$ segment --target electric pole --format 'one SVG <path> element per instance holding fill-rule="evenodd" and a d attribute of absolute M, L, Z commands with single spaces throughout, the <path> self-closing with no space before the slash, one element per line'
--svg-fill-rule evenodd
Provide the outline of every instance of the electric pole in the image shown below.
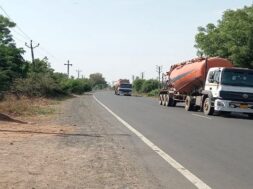
<path fill-rule="evenodd" d="M 26 42 L 25 44 L 27 47 L 31 49 L 32 62 L 33 66 L 34 67 L 35 67 L 34 56 L 34 49 L 38 47 L 40 44 L 39 43 L 35 46 L 33 46 L 33 42 L 31 39 L 30 43 L 30 47 Z"/>
<path fill-rule="evenodd" d="M 69 59 L 67 62 L 67 64 L 63 64 L 67 66 L 67 71 L 68 77 L 69 79 L 69 67 L 73 65 L 69 63 Z"/>
<path fill-rule="evenodd" d="M 160 85 L 161 79 L 162 66 L 158 66 L 157 64 L 156 68 L 156 72 L 157 70 L 159 83 Z"/>
<path fill-rule="evenodd" d="M 141 72 L 141 78 L 143 81 L 144 77 L 144 72 Z"/>
<path fill-rule="evenodd" d="M 78 73 L 78 80 L 80 75 L 80 74 L 82 71 L 78 69 L 78 70 L 75 71 Z"/>

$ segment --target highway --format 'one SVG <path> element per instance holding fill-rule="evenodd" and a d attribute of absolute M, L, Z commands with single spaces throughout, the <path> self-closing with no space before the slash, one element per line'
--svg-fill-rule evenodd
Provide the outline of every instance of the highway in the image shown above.
<path fill-rule="evenodd" d="M 117 115 L 141 133 L 166 153 L 172 157 L 178 162 L 212 188 L 220 188 L 224 189 L 239 188 L 253 188 L 253 120 L 247 118 L 242 116 L 231 116 L 227 117 L 211 116 L 206 117 L 202 112 L 186 112 L 182 106 L 172 107 L 168 107 L 160 106 L 155 98 L 127 96 L 115 96 L 112 91 L 95 93 L 95 97 Z M 165 160 L 160 158 L 161 162 Z M 179 179 L 185 179 L 183 176 Z"/>

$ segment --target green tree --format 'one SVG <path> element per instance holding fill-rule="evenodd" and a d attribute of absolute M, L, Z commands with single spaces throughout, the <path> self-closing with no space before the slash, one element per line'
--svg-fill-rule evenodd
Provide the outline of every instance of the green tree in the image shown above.
<path fill-rule="evenodd" d="M 0 16 L 0 92 L 9 89 L 10 86 L 14 79 L 25 76 L 27 69 L 27 65 L 28 65 L 24 60 L 22 56 L 24 52 L 24 50 L 20 48 L 17 48 L 11 34 L 10 29 L 11 28 L 15 27 L 15 23 L 10 21 L 9 19 L 1 15 Z"/>
<path fill-rule="evenodd" d="M 245 7 L 241 9 L 233 10 L 228 10 L 223 13 L 222 19 L 218 21 L 217 25 L 210 23 L 205 27 L 199 27 L 197 35 L 195 37 L 196 44 L 195 46 L 198 51 L 198 55 L 213 56 L 217 56 L 230 59 L 233 63 L 236 66 L 249 68 L 253 68 L 253 6 Z"/>
<path fill-rule="evenodd" d="M 93 73 L 95 74 L 90 74 L 89 78 L 93 88 L 101 88 L 101 87 L 103 88 L 107 87 L 107 81 L 106 83 L 105 79 L 101 73 Z"/>
<path fill-rule="evenodd" d="M 150 80 L 145 80 L 145 81 L 142 86 L 141 91 L 145 93 L 148 93 L 152 91 L 153 90 L 158 89 L 159 85 L 159 81 L 152 79 L 148 79 Z"/>
<path fill-rule="evenodd" d="M 142 86 L 145 81 L 144 79 L 140 79 L 138 78 L 134 80 L 133 83 L 133 89 L 137 92 L 141 92 L 142 88 Z"/>

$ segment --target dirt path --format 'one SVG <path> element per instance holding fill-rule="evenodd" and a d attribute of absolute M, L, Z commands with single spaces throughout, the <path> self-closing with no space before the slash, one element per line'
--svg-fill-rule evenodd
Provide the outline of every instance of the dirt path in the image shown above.
<path fill-rule="evenodd" d="M 105 188 L 160 188 L 159 183 L 140 162 L 137 152 L 132 141 L 132 135 L 128 132 L 102 108 L 96 103 L 90 95 L 80 97 L 68 100 L 62 104 L 55 119 L 37 121 L 37 124 L 24 125 L 13 123 L 0 122 L 0 188 L 98 188 L 96 189 Z"/>

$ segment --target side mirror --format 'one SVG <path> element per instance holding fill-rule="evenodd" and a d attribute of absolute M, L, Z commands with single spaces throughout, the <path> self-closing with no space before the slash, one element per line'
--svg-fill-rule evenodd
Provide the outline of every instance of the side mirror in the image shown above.
<path fill-rule="evenodd" d="M 212 81 L 215 82 L 217 84 L 219 84 L 219 81 L 217 80 Z"/>
<path fill-rule="evenodd" d="M 208 76 L 208 82 L 210 83 L 214 83 L 214 72 L 211 72 Z"/>

